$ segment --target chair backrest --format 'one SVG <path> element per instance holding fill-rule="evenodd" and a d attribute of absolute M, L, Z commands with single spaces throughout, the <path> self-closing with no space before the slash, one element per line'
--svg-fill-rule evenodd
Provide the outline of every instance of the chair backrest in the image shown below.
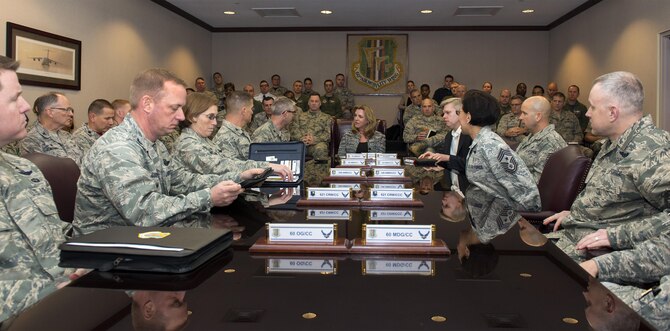
<path fill-rule="evenodd" d="M 583 188 L 585 184 L 585 180 L 591 165 L 591 159 L 583 155 L 583 154 L 577 145 L 570 145 L 554 153 L 548 158 L 540 178 L 538 185 L 543 211 L 550 211 L 559 212 L 565 210 L 569 210 L 576 197 Z"/>
<path fill-rule="evenodd" d="M 71 158 L 62 158 L 40 153 L 31 153 L 22 156 L 34 163 L 41 171 L 50 185 L 52 190 L 54 200 L 61 220 L 68 222 L 72 222 L 74 214 L 75 204 L 75 198 L 77 190 L 77 182 L 80 175 L 80 171 L 76 163 Z"/>
<path fill-rule="evenodd" d="M 337 119 L 333 121 L 334 125 L 331 132 L 330 153 L 331 158 L 333 166 L 335 165 L 334 158 L 337 152 L 341 139 L 347 131 L 350 131 L 352 127 L 352 120 L 342 119 Z M 382 134 L 386 134 L 386 121 L 378 118 L 377 122 L 377 126 L 376 130 L 382 133 Z"/>

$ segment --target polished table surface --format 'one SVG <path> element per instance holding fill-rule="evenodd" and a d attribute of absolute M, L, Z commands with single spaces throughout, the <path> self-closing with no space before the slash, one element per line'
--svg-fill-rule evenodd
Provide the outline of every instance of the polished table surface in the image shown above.
<path fill-rule="evenodd" d="M 585 296 L 589 283 L 588 275 L 550 242 L 538 245 L 520 234 L 537 234 L 533 227 L 516 225 L 506 233 L 493 239 L 490 244 L 469 246 L 469 257 L 460 261 L 457 247 L 461 232 L 470 228 L 470 221 L 452 222 L 441 217 L 442 191 L 420 196 L 426 206 L 414 210 L 414 220 L 393 223 L 436 224 L 437 238 L 444 240 L 452 253 L 447 256 L 361 255 L 355 254 L 326 255 L 250 254 L 248 249 L 260 237 L 265 235 L 266 222 L 337 222 L 340 236 L 352 240 L 362 236 L 361 225 L 368 222 L 370 210 L 352 209 L 350 220 L 324 221 L 306 221 L 307 210 L 299 210 L 288 204 L 263 209 L 258 203 L 239 200 L 227 208 L 213 210 L 208 225 L 232 227 L 238 233 L 233 248 L 190 275 L 174 275 L 119 273 L 113 274 L 94 271 L 53 294 L 19 316 L 9 328 L 20 330 L 134 330 L 131 311 L 136 310 L 141 321 L 141 310 L 131 304 L 131 296 L 148 291 L 166 291 L 161 311 L 161 321 L 169 325 L 184 325 L 191 330 L 452 330 L 484 330 L 504 327 L 540 330 L 592 330 L 586 314 L 587 303 Z M 273 266 L 312 263 L 315 272 L 273 272 Z M 200 226 L 197 220 L 180 226 Z M 590 288 L 602 286 L 592 280 Z M 640 329 L 650 329 L 645 323 Z"/>

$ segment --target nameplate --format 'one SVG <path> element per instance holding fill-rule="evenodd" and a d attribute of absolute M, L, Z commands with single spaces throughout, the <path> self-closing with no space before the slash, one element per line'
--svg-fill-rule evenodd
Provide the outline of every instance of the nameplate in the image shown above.
<path fill-rule="evenodd" d="M 386 189 L 370 188 L 370 200 L 376 201 L 383 200 L 408 200 L 410 201 L 414 199 L 413 194 L 415 190 L 411 188 L 407 189 Z"/>
<path fill-rule="evenodd" d="M 435 275 L 434 260 L 378 260 L 367 260 L 363 261 L 363 275 L 369 274 L 378 275 L 410 275 L 431 276 Z"/>
<path fill-rule="evenodd" d="M 330 171 L 330 176 L 337 177 L 360 177 L 362 173 L 361 169 L 355 168 L 331 168 Z"/>
<path fill-rule="evenodd" d="M 414 221 L 414 216 L 413 211 L 409 210 L 370 210 L 370 221 L 384 221 L 388 220 L 401 221 Z"/>
<path fill-rule="evenodd" d="M 374 169 L 373 172 L 373 176 L 376 177 L 382 177 L 391 178 L 400 177 L 404 177 L 405 173 L 404 169 L 400 168 L 402 169 Z"/>
<path fill-rule="evenodd" d="M 379 166 L 401 166 L 401 160 L 399 159 L 388 158 L 386 159 L 384 158 L 380 158 L 376 160 L 376 165 Z"/>
<path fill-rule="evenodd" d="M 326 274 L 337 274 L 337 261 L 333 259 L 308 259 L 292 258 L 293 259 L 284 258 L 280 259 L 276 258 L 266 259 L 266 273 L 303 273 Z"/>
<path fill-rule="evenodd" d="M 365 166 L 366 164 L 366 159 L 362 158 L 358 158 L 350 159 L 346 158 L 348 159 L 342 159 L 341 161 L 341 165 L 348 166 Z"/>
<path fill-rule="evenodd" d="M 379 159 L 397 159 L 397 153 L 376 153 L 376 158 Z"/>
<path fill-rule="evenodd" d="M 356 190 L 358 190 L 361 188 L 361 184 L 359 183 L 331 183 L 329 187 L 332 188 L 348 188 Z"/>
<path fill-rule="evenodd" d="M 307 210 L 307 219 L 312 220 L 350 220 L 350 210 L 325 210 L 317 209 L 315 210 Z"/>
<path fill-rule="evenodd" d="M 371 243 L 381 244 L 386 243 L 406 243 L 427 244 L 431 244 L 434 236 L 434 225 L 399 225 L 377 224 L 364 224 L 364 228 L 366 244 Z"/>
<path fill-rule="evenodd" d="M 373 184 L 373 188 L 384 189 L 404 189 L 406 185 L 402 184 Z"/>
<path fill-rule="evenodd" d="M 367 153 L 346 153 L 346 159 L 366 159 L 367 157 Z"/>
<path fill-rule="evenodd" d="M 291 223 L 267 223 L 268 237 L 268 243 L 287 242 L 309 242 L 330 243 L 334 243 L 337 233 L 336 234 L 337 224 L 313 224 Z"/>
<path fill-rule="evenodd" d="M 351 188 L 308 188 L 307 199 L 312 200 L 351 200 Z"/>

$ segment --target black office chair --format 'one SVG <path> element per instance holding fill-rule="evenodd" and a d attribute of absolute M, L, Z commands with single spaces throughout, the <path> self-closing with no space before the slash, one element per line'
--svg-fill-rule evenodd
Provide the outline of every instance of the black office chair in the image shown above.
<path fill-rule="evenodd" d="M 55 203 L 61 220 L 72 223 L 74 214 L 76 191 L 77 193 L 77 182 L 80 175 L 80 171 L 76 163 L 71 158 L 62 158 L 40 153 L 31 153 L 22 156 L 34 163 L 41 171 L 51 187 Z"/>

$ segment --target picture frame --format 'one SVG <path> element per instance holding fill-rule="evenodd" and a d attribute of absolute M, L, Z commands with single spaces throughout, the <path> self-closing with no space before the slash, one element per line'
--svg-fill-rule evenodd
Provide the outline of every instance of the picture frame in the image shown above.
<path fill-rule="evenodd" d="M 81 41 L 20 25 L 7 21 L 7 29 L 6 48 L 7 56 L 15 60 L 20 61 L 21 65 L 17 72 L 18 77 L 21 84 L 74 90 L 81 90 Z"/>
<path fill-rule="evenodd" d="M 348 86 L 354 95 L 389 96 L 401 95 L 406 93 L 406 83 L 408 75 L 408 34 L 347 34 L 347 70 L 349 75 Z"/>

